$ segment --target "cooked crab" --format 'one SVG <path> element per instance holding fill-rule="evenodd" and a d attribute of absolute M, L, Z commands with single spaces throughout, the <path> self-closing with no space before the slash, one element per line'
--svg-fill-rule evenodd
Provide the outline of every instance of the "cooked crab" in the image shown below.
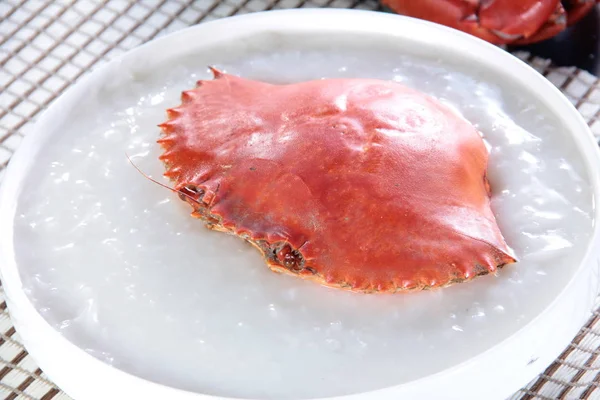
<path fill-rule="evenodd" d="M 567 27 L 575 24 L 593 9 L 598 0 L 382 0 L 383 4 L 398 13 L 431 21 L 464 31 L 496 44 L 526 44 L 546 40 L 558 34 Z"/>
<path fill-rule="evenodd" d="M 499 267 L 515 261 L 498 227 L 490 206 L 490 188 L 486 175 L 488 154 L 480 134 L 470 123 L 433 98 L 395 82 L 367 79 L 326 79 L 286 85 L 274 85 L 213 71 L 215 79 L 198 82 L 197 88 L 183 92 L 181 105 L 168 110 L 168 121 L 160 125 L 164 133 L 159 141 L 165 150 L 160 159 L 166 164 L 166 176 L 173 180 L 180 197 L 193 207 L 193 216 L 202 219 L 209 228 L 238 235 L 258 247 L 272 270 L 310 279 L 325 285 L 361 292 L 394 292 L 444 286 L 496 271 Z"/>

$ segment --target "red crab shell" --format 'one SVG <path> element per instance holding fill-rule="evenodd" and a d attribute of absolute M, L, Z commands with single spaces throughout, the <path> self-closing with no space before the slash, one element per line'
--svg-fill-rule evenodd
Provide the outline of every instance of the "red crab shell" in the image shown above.
<path fill-rule="evenodd" d="M 562 31 L 568 26 L 575 24 L 592 9 L 599 0 L 419 0 L 382 0 L 383 4 L 398 13 L 435 22 L 464 31 L 496 44 L 525 44 L 537 42 L 553 37 Z"/>
<path fill-rule="evenodd" d="M 215 80 L 198 82 L 197 88 L 183 92 L 181 106 L 167 110 L 170 119 L 161 125 L 163 136 L 159 141 L 165 150 L 161 157 L 167 167 L 166 176 L 173 180 L 181 197 L 194 208 L 193 215 L 204 220 L 208 227 L 242 236 L 262 251 L 271 269 L 318 281 L 324 285 L 364 292 L 392 292 L 444 286 L 495 271 L 497 267 L 515 261 L 500 232 L 490 208 L 490 189 L 485 174 L 488 155 L 482 139 L 474 127 L 435 99 L 394 82 L 363 79 L 329 79 L 286 85 L 273 85 L 221 73 L 213 69 Z"/>

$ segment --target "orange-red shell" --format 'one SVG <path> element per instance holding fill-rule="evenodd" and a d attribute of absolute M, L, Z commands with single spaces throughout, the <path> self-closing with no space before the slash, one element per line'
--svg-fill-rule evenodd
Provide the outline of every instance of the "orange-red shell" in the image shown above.
<path fill-rule="evenodd" d="M 315 280 L 326 285 L 367 292 L 390 292 L 447 285 L 493 271 L 498 267 L 514 261 L 497 225 L 490 207 L 490 189 L 485 174 L 488 156 L 483 140 L 472 125 L 435 99 L 395 82 L 365 79 L 328 79 L 285 85 L 272 85 L 214 71 L 215 80 L 198 82 L 198 87 L 183 93 L 181 106 L 168 110 L 169 120 L 161 125 L 164 133 L 159 141 L 166 150 L 161 157 L 167 167 L 166 175 L 194 208 L 194 215 L 205 220 L 209 227 L 236 234 L 255 244 L 264 254 L 271 269 Z"/>
<path fill-rule="evenodd" d="M 492 43 L 501 44 L 524 44 L 538 42 L 552 37 L 564 30 L 567 26 L 575 24 L 589 12 L 598 1 L 594 0 L 381 0 L 385 5 L 398 13 L 439 23 L 477 36 Z"/>

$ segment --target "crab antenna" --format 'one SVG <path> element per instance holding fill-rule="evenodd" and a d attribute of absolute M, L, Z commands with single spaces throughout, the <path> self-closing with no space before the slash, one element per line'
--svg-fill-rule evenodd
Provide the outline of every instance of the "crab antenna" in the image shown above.
<path fill-rule="evenodd" d="M 199 202 L 195 199 L 190 195 L 184 192 L 170 187 L 160 182 L 149 176 L 145 173 L 136 165 L 135 164 L 127 153 L 125 153 L 126 156 L 128 160 L 135 169 L 143 176 L 147 179 L 156 184 L 171 191 L 179 194 L 184 196 L 189 199 L 197 203 Z"/>

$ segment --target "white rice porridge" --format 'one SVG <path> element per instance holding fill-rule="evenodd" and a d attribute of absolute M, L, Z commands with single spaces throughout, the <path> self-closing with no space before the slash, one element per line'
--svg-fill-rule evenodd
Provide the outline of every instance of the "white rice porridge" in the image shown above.
<path fill-rule="evenodd" d="M 417 51 L 367 39 L 329 38 L 327 43 L 289 37 L 270 42 L 268 51 L 255 40 L 223 48 L 219 59 L 197 53 L 169 66 L 159 65 L 148 75 L 126 74 L 72 112 L 72 121 L 41 154 L 21 196 L 15 224 L 16 256 L 28 294 L 43 317 L 71 341 L 98 358 L 135 375 L 164 384 L 201 393 L 233 397 L 299 399 L 356 393 L 395 385 L 434 373 L 469 359 L 513 334 L 541 311 L 571 277 L 582 256 L 592 231 L 592 196 L 583 165 L 575 159 L 575 145 L 561 133 L 562 125 L 524 89 L 508 87 L 459 60 L 423 58 Z M 257 250 L 238 238 L 206 230 L 201 222 L 189 216 L 190 210 L 176 195 L 144 178 L 127 162 L 126 153 L 145 172 L 167 184 L 159 161 L 158 124 L 166 119 L 165 109 L 178 105 L 181 91 L 192 88 L 198 79 L 210 79 L 207 64 L 230 73 L 279 84 L 328 77 L 353 77 L 395 80 L 430 94 L 451 105 L 481 130 L 491 150 L 489 176 L 493 190 L 493 208 L 502 232 L 520 260 L 496 274 L 445 289 L 412 294 L 366 295 L 344 292 L 269 271 Z"/>

